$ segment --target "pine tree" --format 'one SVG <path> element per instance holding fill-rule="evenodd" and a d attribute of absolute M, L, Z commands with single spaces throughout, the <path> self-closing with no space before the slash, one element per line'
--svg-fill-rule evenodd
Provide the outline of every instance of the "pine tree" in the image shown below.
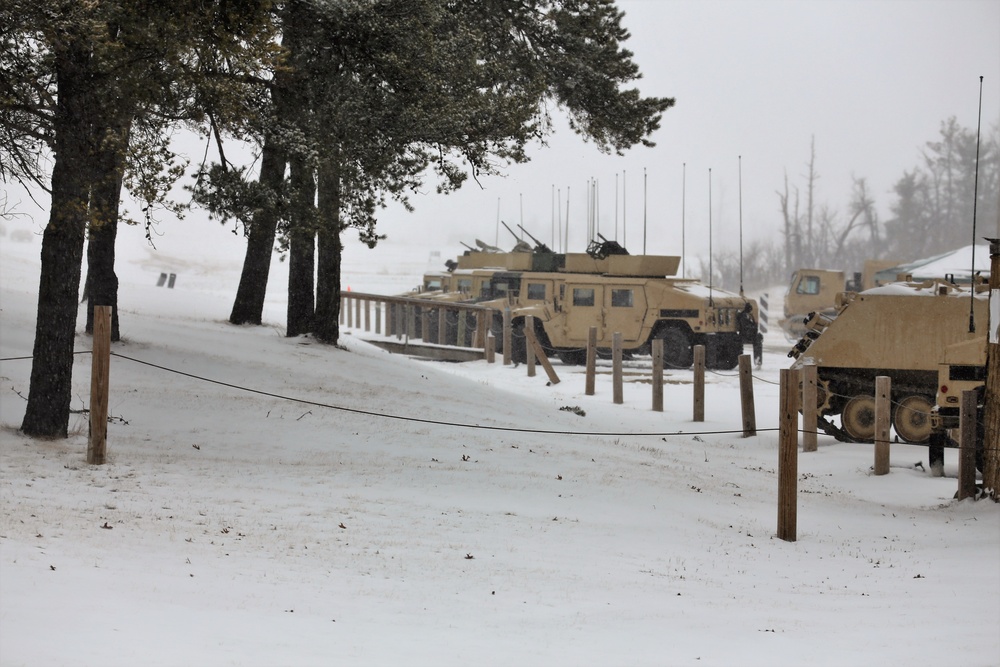
<path fill-rule="evenodd" d="M 298 102 L 290 113 L 275 120 L 285 131 L 263 150 L 284 150 L 291 161 L 298 158 L 317 184 L 320 203 L 314 216 L 305 215 L 300 205 L 278 225 L 291 249 L 288 335 L 302 333 L 308 320 L 312 280 L 312 240 L 318 234 L 319 263 L 313 326 L 319 339 L 335 344 L 338 333 L 341 232 L 353 227 L 369 246 L 379 242 L 376 213 L 391 197 L 408 205 L 407 194 L 421 186 L 428 172 L 434 172 L 442 193 L 460 187 L 467 177 L 498 173 L 509 163 L 526 161 L 526 144 L 544 138 L 552 129 L 547 104 L 554 103 L 567 110 L 572 128 L 605 151 L 618 151 L 649 140 L 673 99 L 642 97 L 637 90 L 622 88 L 640 76 L 631 54 L 620 46 L 629 36 L 621 25 L 622 13 L 610 2 L 527 2 L 514 5 L 483 0 L 453 3 L 436 0 L 390 0 L 365 6 L 297 0 L 287 4 L 285 15 L 287 59 L 286 65 L 293 73 L 274 94 L 294 94 Z M 255 219 L 249 227 L 250 242 L 232 322 L 260 322 L 266 273 L 261 247 L 272 245 L 270 224 L 257 226 Z"/>

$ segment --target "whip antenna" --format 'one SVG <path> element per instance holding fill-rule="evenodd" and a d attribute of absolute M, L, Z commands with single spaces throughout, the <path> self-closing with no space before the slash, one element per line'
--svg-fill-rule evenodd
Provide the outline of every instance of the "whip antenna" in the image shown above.
<path fill-rule="evenodd" d="M 981 121 L 982 94 L 983 76 L 980 76 L 980 82 L 979 105 L 977 129 L 976 160 L 975 168 L 974 187 L 973 217 L 972 234 L 973 238 L 970 280 L 970 301 L 969 324 L 969 333 L 975 333 L 974 307 L 975 287 L 975 250 L 976 228 L 976 214 L 978 198 L 978 184 L 979 156 Z"/>
<path fill-rule="evenodd" d="M 708 171 L 709 179 L 709 264 L 709 279 L 708 283 L 709 291 L 709 305 L 712 306 L 714 305 L 712 293 L 713 285 L 713 264 L 712 235 L 712 181 L 711 174 L 712 170 L 710 167 Z"/>
<path fill-rule="evenodd" d="M 647 178 L 646 169 L 644 168 L 644 195 L 643 204 L 644 202 L 643 211 L 643 254 L 646 255 L 647 226 Z"/>
<path fill-rule="evenodd" d="M 686 241 L 685 237 L 686 229 L 685 221 L 686 203 L 686 163 L 682 163 L 682 278 L 686 278 Z"/>
<path fill-rule="evenodd" d="M 738 156 L 739 166 L 739 240 L 740 252 L 739 259 L 740 285 L 739 292 L 740 296 L 744 296 L 743 269 L 743 231 L 742 208 L 742 179 L 741 156 Z"/>

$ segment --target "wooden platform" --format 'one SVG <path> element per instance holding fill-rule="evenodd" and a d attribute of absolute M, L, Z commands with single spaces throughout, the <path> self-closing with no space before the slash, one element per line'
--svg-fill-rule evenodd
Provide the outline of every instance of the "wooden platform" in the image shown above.
<path fill-rule="evenodd" d="M 394 354 L 401 354 L 443 361 L 460 362 L 482 360 L 485 354 L 482 349 L 426 344 L 421 341 L 409 342 L 393 339 L 365 338 L 366 342 L 373 344 Z"/>

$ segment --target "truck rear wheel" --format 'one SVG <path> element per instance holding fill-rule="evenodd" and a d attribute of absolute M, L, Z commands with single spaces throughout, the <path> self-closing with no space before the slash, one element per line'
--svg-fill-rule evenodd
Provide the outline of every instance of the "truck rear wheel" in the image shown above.
<path fill-rule="evenodd" d="M 902 399 L 896 407 L 893 422 L 896 432 L 902 440 L 909 443 L 918 444 L 926 443 L 929 439 L 931 431 L 930 415 L 933 404 L 927 397 L 920 395 L 911 395 Z"/>
<path fill-rule="evenodd" d="M 875 433 L 875 400 L 873 396 L 859 395 L 848 400 L 843 410 L 841 417 L 843 428 L 851 438 L 858 442 L 873 442 Z"/>

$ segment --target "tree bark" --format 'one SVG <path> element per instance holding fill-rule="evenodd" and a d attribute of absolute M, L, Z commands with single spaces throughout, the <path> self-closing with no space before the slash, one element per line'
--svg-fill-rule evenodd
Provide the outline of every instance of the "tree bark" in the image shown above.
<path fill-rule="evenodd" d="M 125 155 L 128 146 L 131 122 L 130 118 L 114 124 L 106 129 L 95 156 L 95 163 L 99 180 L 92 185 L 89 239 L 87 247 L 87 263 L 88 267 L 85 291 L 87 306 L 86 333 L 93 334 L 95 305 L 112 306 L 111 341 L 120 341 L 118 302 L 118 289 L 119 283 L 115 270 L 115 247 L 120 199 L 125 166 Z"/>
<path fill-rule="evenodd" d="M 315 223 L 315 189 L 313 173 L 302 159 L 294 158 L 291 162 L 291 178 L 295 201 L 292 207 L 292 218 L 289 234 L 289 274 L 286 336 L 290 337 L 312 332 L 314 327 L 315 307 L 314 292 L 316 240 Z"/>
<path fill-rule="evenodd" d="M 319 216 L 321 221 L 319 235 L 319 258 L 317 282 L 317 298 L 314 328 L 315 336 L 321 342 L 336 345 L 339 341 L 340 283 L 342 248 L 340 233 L 340 187 L 338 170 L 334 162 L 327 162 L 321 167 L 319 182 Z"/>
<path fill-rule="evenodd" d="M 229 321 L 234 324 L 261 324 L 271 259 L 277 227 L 278 213 L 274 208 L 267 207 L 256 211 L 249 229 L 246 253 L 239 284 Z M 286 156 L 276 140 L 270 138 L 263 147 L 259 184 L 275 193 L 280 192 L 285 176 Z"/>
<path fill-rule="evenodd" d="M 56 70 L 58 93 L 55 123 L 55 161 L 53 166 L 51 207 L 49 221 L 43 233 L 36 328 L 28 400 L 21 430 L 29 436 L 66 437 L 71 407 L 73 356 L 84 243 L 93 170 L 91 137 L 93 124 L 89 115 L 94 107 L 91 95 L 88 49 L 70 36 L 66 48 L 56 53 Z"/>

